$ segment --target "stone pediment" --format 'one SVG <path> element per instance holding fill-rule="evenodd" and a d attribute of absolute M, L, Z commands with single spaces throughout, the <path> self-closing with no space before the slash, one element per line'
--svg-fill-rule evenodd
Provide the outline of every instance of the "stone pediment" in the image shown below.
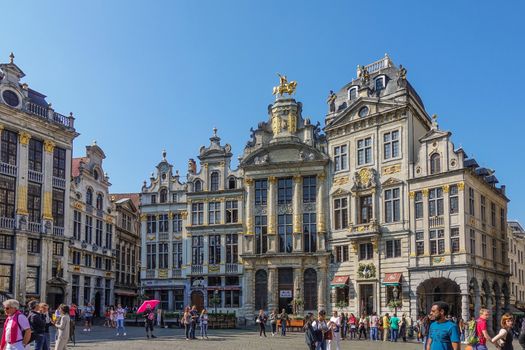
<path fill-rule="evenodd" d="M 332 122 L 327 126 L 325 127 L 325 131 L 327 131 L 337 127 L 337 126 L 345 124 L 351 121 L 361 119 L 357 115 L 360 109 L 365 106 L 369 106 L 373 105 L 377 111 L 391 110 L 398 107 L 402 107 L 405 105 L 391 101 L 383 101 L 379 102 L 374 98 L 359 97 L 357 100 L 341 111 L 340 111 L 338 116 L 334 118 Z M 369 115 L 377 113 L 370 110 Z"/>
<path fill-rule="evenodd" d="M 382 187 L 387 187 L 399 185 L 400 185 L 404 183 L 400 180 L 396 178 L 391 177 L 382 183 Z"/>
<path fill-rule="evenodd" d="M 334 197 L 347 196 L 351 193 L 345 189 L 339 188 L 335 190 L 330 194 Z"/>
<path fill-rule="evenodd" d="M 443 138 L 448 137 L 452 134 L 451 133 L 447 131 L 444 131 L 436 129 L 431 129 L 429 132 L 419 139 L 420 142 L 426 142 L 431 140 Z"/>
<path fill-rule="evenodd" d="M 296 162 L 323 161 L 328 161 L 328 156 L 322 153 L 315 148 L 298 142 L 293 142 L 289 143 L 285 143 L 271 144 L 265 147 L 262 147 L 258 150 L 250 154 L 242 161 L 241 166 L 246 166 L 253 165 L 257 166 L 273 164 Z"/>

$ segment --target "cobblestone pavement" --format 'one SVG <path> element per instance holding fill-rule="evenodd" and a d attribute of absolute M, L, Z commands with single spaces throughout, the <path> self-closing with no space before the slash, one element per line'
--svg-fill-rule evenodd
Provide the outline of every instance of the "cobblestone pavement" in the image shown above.
<path fill-rule="evenodd" d="M 146 339 L 144 328 L 134 327 L 127 327 L 127 337 L 117 337 L 115 330 L 97 326 L 90 333 L 77 330 L 76 335 L 76 346 L 70 343 L 68 348 L 85 350 L 98 349 L 116 350 L 120 349 L 133 350 L 181 349 L 188 350 L 196 349 L 231 350 L 243 349 L 254 350 L 286 350 L 307 349 L 304 340 L 304 333 L 288 333 L 286 337 L 272 337 L 270 332 L 267 338 L 260 338 L 256 330 L 209 330 L 209 340 L 199 340 L 185 341 L 183 329 L 155 329 L 156 339 Z M 404 342 L 393 343 L 380 341 L 376 342 L 353 340 L 355 341 L 341 341 L 341 350 L 423 350 L 423 346 L 414 342 L 402 343 Z M 515 349 L 520 348 L 516 342 Z M 496 350 L 492 346 L 488 350 Z"/>

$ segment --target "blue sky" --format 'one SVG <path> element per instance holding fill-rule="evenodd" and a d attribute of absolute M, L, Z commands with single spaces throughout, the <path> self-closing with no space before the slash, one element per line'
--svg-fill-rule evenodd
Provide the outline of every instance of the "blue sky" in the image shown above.
<path fill-rule="evenodd" d="M 208 143 L 214 126 L 218 128 L 223 141 L 232 144 L 235 160 L 249 138 L 249 129 L 267 118 L 267 105 L 272 102 L 271 88 L 277 83 L 276 71 L 299 82 L 296 99 L 303 101 L 303 114 L 316 122 L 324 119 L 327 91 L 339 89 L 354 77 L 356 65 L 370 63 L 388 52 L 395 64 L 403 64 L 408 70 L 408 78 L 423 99 L 429 114 L 438 113 L 441 128 L 452 131 L 456 146 L 461 146 L 483 166 L 495 169 L 500 182 L 506 185 L 511 200 L 509 217 L 525 220 L 525 189 L 520 180 L 525 168 L 519 148 L 525 124 L 521 103 L 525 100 L 523 60 L 524 54 L 522 18 L 525 3 L 520 1 L 496 2 L 360 1 L 92 1 L 10 1 L 2 20 L 0 56 L 5 63 L 11 50 L 16 54 L 15 62 L 27 73 L 25 80 L 33 88 L 46 94 L 56 110 L 64 114 L 74 111 L 79 136 L 75 142 L 74 156 L 83 156 L 84 146 L 96 140 L 106 153 L 105 169 L 109 174 L 113 192 L 136 192 L 161 158 L 161 149 L 166 148 L 169 160 L 185 175 L 188 158 L 196 157 L 200 146 Z"/>

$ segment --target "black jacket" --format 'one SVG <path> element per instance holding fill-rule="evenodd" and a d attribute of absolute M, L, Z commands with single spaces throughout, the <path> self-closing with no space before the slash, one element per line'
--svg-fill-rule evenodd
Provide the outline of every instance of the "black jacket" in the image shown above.
<path fill-rule="evenodd" d="M 44 334 L 46 327 L 46 323 L 44 318 L 43 320 L 42 314 L 32 311 L 31 311 L 28 316 L 29 324 L 30 322 L 31 331 L 36 334 Z"/>

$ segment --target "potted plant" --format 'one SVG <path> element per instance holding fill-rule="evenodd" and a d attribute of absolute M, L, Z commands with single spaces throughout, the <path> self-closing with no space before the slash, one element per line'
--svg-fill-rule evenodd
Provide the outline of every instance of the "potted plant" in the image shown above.
<path fill-rule="evenodd" d="M 339 309 L 341 310 L 347 307 L 348 307 L 348 302 L 344 301 L 340 301 L 338 302 L 337 302 L 335 306 Z"/>
<path fill-rule="evenodd" d="M 295 315 L 299 314 L 301 308 L 304 304 L 303 300 L 300 298 L 294 298 L 291 303 L 292 305 L 293 310 L 293 314 Z"/>

